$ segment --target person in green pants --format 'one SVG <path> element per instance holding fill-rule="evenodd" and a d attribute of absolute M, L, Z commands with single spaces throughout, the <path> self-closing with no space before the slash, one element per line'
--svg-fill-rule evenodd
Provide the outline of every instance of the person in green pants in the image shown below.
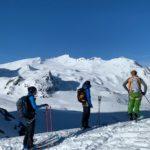
<path fill-rule="evenodd" d="M 125 89 L 129 94 L 128 110 L 128 115 L 129 113 L 130 120 L 134 120 L 134 119 L 136 120 L 139 116 L 140 108 L 141 104 L 142 96 L 146 94 L 147 90 L 147 86 L 143 79 L 142 80 L 139 76 L 138 78 L 137 72 L 138 71 L 135 70 L 131 71 L 131 77 L 128 78 L 123 84 L 123 86 Z M 142 84 L 144 88 L 144 92 L 142 92 Z"/>

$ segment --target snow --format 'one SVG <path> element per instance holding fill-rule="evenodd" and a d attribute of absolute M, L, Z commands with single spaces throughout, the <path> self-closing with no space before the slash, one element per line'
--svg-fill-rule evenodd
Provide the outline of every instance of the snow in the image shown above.
<path fill-rule="evenodd" d="M 53 143 L 52 137 L 57 134 L 57 139 L 56 137 L 57 142 L 55 146 L 53 147 L 46 146 L 46 149 L 59 150 L 112 150 L 128 150 L 126 149 L 133 150 L 149 150 L 150 148 L 150 131 L 149 127 L 150 125 L 150 121 L 148 118 L 137 123 L 134 122 L 118 123 L 114 125 L 102 127 L 100 128 L 91 129 L 84 132 L 80 131 L 80 129 L 66 130 L 65 130 L 58 132 L 39 134 L 35 136 L 36 141 L 35 144 L 40 142 L 44 145 L 48 144 Z M 0 145 L 2 150 L 8 149 L 12 149 L 17 150 L 22 148 L 22 138 L 13 138 L 9 139 L 4 139 L 0 140 Z"/>
<path fill-rule="evenodd" d="M 72 150 L 83 149 L 95 150 L 96 149 L 118 150 L 127 149 L 150 149 L 148 137 L 149 135 L 148 131 L 149 131 L 148 127 L 150 123 L 149 119 L 143 120 L 138 123 L 129 122 L 126 114 L 128 101 L 128 97 L 127 92 L 123 89 L 122 84 L 130 75 L 131 70 L 136 69 L 140 77 L 143 78 L 146 83 L 150 82 L 150 70 L 148 67 L 144 68 L 135 61 L 124 57 L 116 58 L 109 60 L 103 60 L 100 58 L 93 58 L 89 59 L 81 58 L 76 59 L 72 58 L 68 55 L 63 55 L 63 56 L 41 60 L 41 58 L 33 58 L 21 60 L 4 64 L 0 64 L 0 101 L 1 107 L 6 109 L 9 111 L 16 117 L 16 101 L 22 96 L 27 95 L 27 86 L 36 86 L 38 89 L 37 104 L 42 104 L 47 103 L 52 106 L 54 133 L 45 133 L 45 123 L 44 116 L 45 110 L 40 110 L 37 116 L 36 133 L 36 138 L 40 141 L 42 139 L 51 138 L 52 135 L 59 135 L 60 137 L 64 136 L 61 143 L 52 149 Z M 93 126 L 97 125 L 98 96 L 102 96 L 101 109 L 101 125 L 104 126 L 87 132 L 83 134 L 75 135 L 79 131 L 81 115 L 82 108 L 81 104 L 77 101 L 76 94 L 76 90 L 81 87 L 82 83 L 86 80 L 90 80 L 92 85 L 91 92 L 94 109 L 92 109 L 91 120 L 91 125 Z M 22 138 L 11 138 L 18 136 L 17 131 L 13 129 L 17 121 L 16 119 L 10 122 L 6 121 L 1 116 L 0 121 L 0 128 L 6 131 L 6 135 L 1 136 L 0 145 L 0 149 L 21 149 L 22 143 Z M 145 118 L 149 118 L 150 114 L 149 109 L 150 108 L 149 104 L 143 96 L 141 110 Z M 149 91 L 150 85 L 148 84 L 148 90 L 147 97 L 150 98 L 150 93 Z M 7 136 L 12 137 L 9 139 L 3 139 Z"/>

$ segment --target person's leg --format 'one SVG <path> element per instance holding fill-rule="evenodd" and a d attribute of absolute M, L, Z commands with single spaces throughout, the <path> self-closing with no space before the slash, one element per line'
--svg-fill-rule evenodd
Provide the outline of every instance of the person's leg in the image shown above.
<path fill-rule="evenodd" d="M 140 111 L 141 101 L 141 96 L 140 96 L 135 99 L 134 110 L 135 119 L 137 119 L 139 115 Z"/>
<path fill-rule="evenodd" d="M 83 107 L 82 120 L 82 126 L 84 129 L 85 125 L 86 115 L 86 107 Z"/>
<path fill-rule="evenodd" d="M 32 144 L 33 145 L 34 140 L 33 140 L 35 129 L 35 119 L 32 124 L 31 134 L 31 138 Z"/>
<path fill-rule="evenodd" d="M 88 126 L 90 114 L 90 108 L 89 107 L 85 107 L 85 128 L 89 127 Z"/>
<path fill-rule="evenodd" d="M 25 132 L 25 134 L 23 142 L 24 148 L 27 148 L 27 146 L 28 142 L 27 144 L 29 131 L 28 125 L 26 125 Z"/>
<path fill-rule="evenodd" d="M 28 133 L 27 146 L 29 149 L 33 147 L 33 142 L 34 130 L 35 124 L 35 120 L 33 120 L 29 122 L 28 127 Z"/>
<path fill-rule="evenodd" d="M 134 94 L 132 92 L 129 96 L 128 109 L 128 114 L 130 118 L 130 120 L 133 120 L 133 112 L 135 100 Z"/>
<path fill-rule="evenodd" d="M 89 127 L 89 123 L 90 113 L 90 107 L 87 107 L 87 111 L 86 120 L 86 127 Z"/>

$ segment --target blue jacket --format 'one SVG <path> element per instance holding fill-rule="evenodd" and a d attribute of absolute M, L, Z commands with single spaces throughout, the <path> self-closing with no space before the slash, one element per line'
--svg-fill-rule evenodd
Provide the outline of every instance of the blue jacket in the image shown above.
<path fill-rule="evenodd" d="M 87 101 L 89 107 L 93 107 L 91 100 L 91 98 L 90 87 L 86 85 L 83 85 L 84 90 L 85 89 Z"/>
<path fill-rule="evenodd" d="M 29 95 L 28 93 L 29 98 L 32 108 L 36 111 L 41 107 L 37 105 L 35 99 L 34 95 L 33 95 L 29 93 Z"/>
<path fill-rule="evenodd" d="M 35 96 L 29 93 L 28 94 L 30 102 L 31 105 L 34 110 L 37 111 L 38 109 L 46 106 L 46 104 L 37 105 L 36 102 L 36 98 L 34 97 Z"/>

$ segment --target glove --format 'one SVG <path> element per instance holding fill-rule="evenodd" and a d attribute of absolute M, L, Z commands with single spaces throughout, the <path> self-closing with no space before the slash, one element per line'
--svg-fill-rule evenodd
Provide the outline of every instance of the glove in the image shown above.
<path fill-rule="evenodd" d="M 142 92 L 143 97 L 146 93 L 144 92 Z"/>
<path fill-rule="evenodd" d="M 40 107 L 49 107 L 49 105 L 47 104 L 44 104 L 40 105 Z"/>
<path fill-rule="evenodd" d="M 49 105 L 48 104 L 44 104 L 45 107 L 49 107 Z"/>

